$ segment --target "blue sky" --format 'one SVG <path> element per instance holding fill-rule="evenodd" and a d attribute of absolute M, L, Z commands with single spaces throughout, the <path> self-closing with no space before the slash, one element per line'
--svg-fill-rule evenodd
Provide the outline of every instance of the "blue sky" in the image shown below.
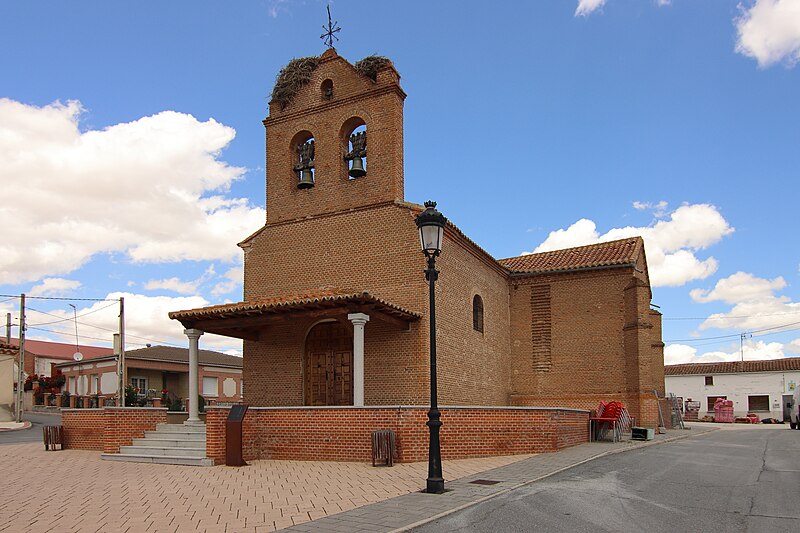
<path fill-rule="evenodd" d="M 496 258 L 638 234 L 645 236 L 655 298 L 663 312 L 667 362 L 739 359 L 740 333 L 747 333 L 745 359 L 800 356 L 800 257 L 796 218 L 800 140 L 800 1 L 564 0 L 501 4 L 468 1 L 395 3 L 339 0 L 330 6 L 342 29 L 336 51 L 352 62 L 374 53 L 393 59 L 405 91 L 405 180 L 407 201 L 437 200 L 442 211 Z M 3 2 L 0 6 L 0 176 L 4 190 L 0 221 L 6 230 L 0 246 L 0 293 L 73 298 L 126 298 L 130 346 L 143 342 L 185 344 L 180 325 L 166 319 L 166 311 L 241 300 L 241 256 L 234 244 L 262 225 L 264 214 L 264 119 L 275 75 L 292 58 L 324 52 L 319 36 L 326 21 L 325 1 L 264 0 L 248 2 Z M 31 300 L 29 336 L 74 340 L 74 324 L 68 320 L 73 311 L 65 300 Z M 79 337 L 86 343 L 107 340 L 116 323 L 116 309 L 103 302 L 80 301 Z M 212 349 L 237 350 L 238 343 L 206 335 L 200 342 Z M 0 311 L 17 313 L 15 300 L 0 296 Z"/>

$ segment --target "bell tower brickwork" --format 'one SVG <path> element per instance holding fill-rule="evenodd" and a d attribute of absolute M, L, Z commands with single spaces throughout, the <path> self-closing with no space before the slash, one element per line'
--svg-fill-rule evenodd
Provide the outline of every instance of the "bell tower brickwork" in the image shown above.
<path fill-rule="evenodd" d="M 267 225 L 403 199 L 403 103 L 406 96 L 399 84 L 400 76 L 390 62 L 377 70 L 374 80 L 360 73 L 332 48 L 321 55 L 309 82 L 303 85 L 287 104 L 271 101 L 269 116 L 263 122 L 266 129 L 266 191 Z M 348 163 L 344 158 L 348 151 L 348 139 L 354 128 L 365 124 L 367 133 L 367 175 L 352 180 L 348 175 Z M 313 188 L 298 189 L 298 176 L 293 167 L 296 162 L 296 145 L 313 136 L 315 148 Z"/>

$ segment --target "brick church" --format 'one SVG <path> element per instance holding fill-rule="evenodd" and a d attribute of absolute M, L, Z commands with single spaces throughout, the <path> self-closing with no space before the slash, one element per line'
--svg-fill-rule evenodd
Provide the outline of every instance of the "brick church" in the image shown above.
<path fill-rule="evenodd" d="M 352 65 L 331 49 L 320 56 L 293 60 L 279 75 L 264 125 L 266 129 L 266 224 L 238 245 L 244 250 L 244 296 L 242 302 L 169 313 L 186 327 L 190 339 L 205 332 L 244 339 L 244 401 L 252 406 L 350 406 L 427 405 L 429 401 L 428 288 L 415 218 L 423 208 L 404 199 L 403 99 L 399 73 L 386 58 L 371 57 Z M 665 391 L 660 313 L 650 308 L 651 292 L 643 240 L 637 237 L 594 245 L 496 260 L 449 221 L 437 267 L 441 273 L 436 285 L 439 404 L 446 406 L 538 406 L 594 409 L 600 400 L 622 400 L 643 424 L 654 426 L 657 416 L 655 391 Z"/>

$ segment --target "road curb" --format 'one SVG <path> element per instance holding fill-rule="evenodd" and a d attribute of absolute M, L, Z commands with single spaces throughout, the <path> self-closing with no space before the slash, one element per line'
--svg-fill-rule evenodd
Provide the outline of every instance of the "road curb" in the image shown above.
<path fill-rule="evenodd" d="M 0 432 L 5 432 L 18 431 L 28 429 L 32 427 L 32 423 L 29 421 L 23 421 L 22 426 L 18 427 L 11 427 L 7 428 L 3 427 L 0 427 Z"/>
<path fill-rule="evenodd" d="M 637 442 L 636 445 L 613 450 L 607 450 L 535 478 L 518 484 L 498 492 L 486 496 L 479 499 L 448 510 L 397 529 L 391 530 L 391 533 L 399 533 L 409 531 L 415 528 L 492 499 L 508 493 L 512 491 L 539 481 L 573 468 L 606 456 L 622 453 L 656 445 L 664 444 L 681 440 L 694 436 L 698 436 L 720 430 L 717 428 L 705 428 L 702 432 L 691 434 L 685 434 L 672 436 L 659 440 Z"/>

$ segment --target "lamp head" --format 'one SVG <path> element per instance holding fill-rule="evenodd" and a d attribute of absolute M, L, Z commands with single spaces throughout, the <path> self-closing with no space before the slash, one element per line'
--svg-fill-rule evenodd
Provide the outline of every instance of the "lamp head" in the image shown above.
<path fill-rule="evenodd" d="M 424 204 L 426 209 L 417 216 L 415 221 L 420 233 L 420 239 L 422 250 L 426 256 L 438 256 L 441 251 L 444 229 L 447 220 L 436 208 L 436 202 L 428 201 Z"/>

